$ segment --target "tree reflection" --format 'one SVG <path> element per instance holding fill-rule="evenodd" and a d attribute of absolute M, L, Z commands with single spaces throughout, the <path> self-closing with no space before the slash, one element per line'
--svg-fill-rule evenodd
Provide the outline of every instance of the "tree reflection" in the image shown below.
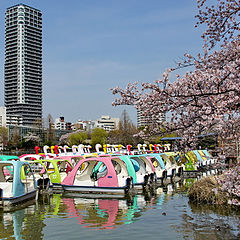
<path fill-rule="evenodd" d="M 41 215 L 37 213 L 36 209 L 36 205 L 30 205 L 33 203 L 31 202 L 24 204 L 20 206 L 13 207 L 9 209 L 3 209 L 0 213 L 0 239 L 17 239 L 15 240 L 24 239 L 34 239 L 38 240 L 43 239 L 43 236 L 42 231 L 45 225 L 42 218 L 41 219 Z"/>
<path fill-rule="evenodd" d="M 207 205 L 199 204 L 195 204 L 189 203 L 192 211 L 191 214 L 183 214 L 182 216 L 183 222 L 179 231 L 183 233 L 183 235 L 190 239 L 202 240 L 207 239 L 240 239 L 239 226 L 240 228 L 239 221 L 239 211 L 238 213 L 232 209 L 225 207 L 219 207 Z"/>

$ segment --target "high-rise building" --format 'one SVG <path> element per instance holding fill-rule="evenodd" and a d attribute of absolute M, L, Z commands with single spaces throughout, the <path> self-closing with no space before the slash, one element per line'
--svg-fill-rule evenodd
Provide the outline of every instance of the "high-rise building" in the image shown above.
<path fill-rule="evenodd" d="M 31 125 L 37 120 L 42 119 L 42 15 L 41 11 L 25 5 L 23 4 L 19 4 L 7 9 L 5 15 L 5 103 L 7 119 L 7 124 Z"/>

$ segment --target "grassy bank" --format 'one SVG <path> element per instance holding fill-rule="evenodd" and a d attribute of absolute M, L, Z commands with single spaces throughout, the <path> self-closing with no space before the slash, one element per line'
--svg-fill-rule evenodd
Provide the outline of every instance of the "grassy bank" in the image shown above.
<path fill-rule="evenodd" d="M 215 176 L 209 176 L 195 182 L 190 188 L 189 193 L 189 199 L 194 202 L 212 204 L 227 204 L 228 198 L 226 193 L 222 192 L 217 180 Z"/>
<path fill-rule="evenodd" d="M 211 176 L 205 177 L 200 180 L 195 182 L 189 189 L 189 197 L 190 201 L 199 203 L 203 203 L 219 205 L 228 205 L 226 204 L 234 205 L 240 207 L 240 166 L 236 166 L 236 167 L 226 171 L 220 176 Z"/>

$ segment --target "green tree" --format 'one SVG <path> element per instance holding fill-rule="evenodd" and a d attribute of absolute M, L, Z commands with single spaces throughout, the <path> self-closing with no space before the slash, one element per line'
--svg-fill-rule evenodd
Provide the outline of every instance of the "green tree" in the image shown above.
<path fill-rule="evenodd" d="M 105 144 L 107 140 L 108 134 L 104 129 L 100 128 L 96 128 L 92 130 L 91 139 L 91 145 L 94 146 L 97 144 L 101 144 L 101 145 Z"/>
<path fill-rule="evenodd" d="M 77 131 L 79 132 L 71 133 L 69 136 L 67 140 L 67 141 L 71 147 L 73 145 L 78 145 L 85 142 L 88 138 L 88 135 L 86 131 Z"/>
<path fill-rule="evenodd" d="M 6 146 L 8 139 L 8 129 L 5 127 L 0 127 L 0 144 L 2 144 L 3 148 Z"/>
<path fill-rule="evenodd" d="M 38 136 L 30 132 L 29 131 L 25 137 L 24 135 L 22 142 L 21 141 L 22 148 L 27 149 L 33 149 L 36 145 L 40 145 L 39 144 L 41 140 L 42 139 Z"/>
<path fill-rule="evenodd" d="M 34 121 L 33 126 L 34 128 L 35 126 L 36 130 L 35 134 L 40 137 L 40 140 L 38 144 L 42 144 L 44 141 L 44 119 L 42 118 L 38 118 Z"/>
<path fill-rule="evenodd" d="M 50 145 L 48 146 L 53 145 L 54 145 L 56 141 L 56 135 L 55 130 L 53 126 L 53 119 L 51 115 L 52 114 L 48 114 L 47 121 L 47 134 L 45 144 Z"/>
<path fill-rule="evenodd" d="M 18 126 L 16 124 L 13 130 L 13 136 L 11 140 L 10 145 L 16 149 L 19 148 L 20 144 L 20 140 L 21 140 L 20 138 Z"/>
<path fill-rule="evenodd" d="M 138 132 L 137 128 L 136 127 L 132 122 L 128 115 L 127 111 L 125 110 L 124 110 L 121 116 L 121 118 L 118 129 L 116 130 L 111 131 L 109 134 L 109 142 L 112 144 L 118 144 L 129 145 L 127 144 L 135 145 L 141 141 L 141 140 L 139 137 L 135 136 Z"/>

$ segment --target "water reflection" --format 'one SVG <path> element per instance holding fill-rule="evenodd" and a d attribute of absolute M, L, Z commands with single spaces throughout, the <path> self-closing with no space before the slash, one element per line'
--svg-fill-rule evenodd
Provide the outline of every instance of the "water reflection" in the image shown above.
<path fill-rule="evenodd" d="M 5 210 L 1 210 L 0 215 L 0 239 L 15 239 L 19 240 L 24 239 L 42 239 L 43 235 L 42 234 L 42 230 L 45 225 L 38 215 L 35 214 L 36 210 L 36 205 L 33 204 L 33 202 L 28 202 L 28 203 L 21 206 L 14 207 L 10 209 Z"/>
<path fill-rule="evenodd" d="M 191 233 L 193 239 L 200 239 L 198 240 L 205 239 L 229 239 L 233 240 L 236 239 L 240 239 L 240 212 L 233 209 L 229 207 L 219 207 L 206 205 L 194 204 L 188 203 L 192 210 L 191 214 L 182 214 L 183 224 L 181 230 L 184 233 L 188 232 Z"/>
<path fill-rule="evenodd" d="M 121 221 L 119 221 L 120 215 L 119 217 L 118 211 L 121 211 L 119 207 L 119 200 L 114 200 L 102 199 L 96 200 L 96 199 L 92 201 L 90 200 L 79 199 L 63 198 L 63 202 L 66 206 L 70 217 L 74 217 L 77 219 L 78 223 L 84 226 L 85 227 L 94 227 L 102 229 L 107 228 L 105 229 L 109 229 L 113 228 L 113 225 L 117 225 Z"/>
<path fill-rule="evenodd" d="M 134 222 L 141 216 L 141 212 L 145 211 L 147 208 L 147 206 L 151 206 L 153 204 L 151 200 L 155 198 L 147 196 L 142 195 L 138 195 L 130 199 L 104 199 L 98 198 L 100 199 L 73 198 L 62 197 L 62 203 L 66 206 L 66 210 L 69 218 L 76 218 L 77 222 L 85 228 L 108 229 L 112 229 L 124 224 L 129 224 Z"/>
<path fill-rule="evenodd" d="M 239 212 L 226 208 L 219 208 L 207 205 L 198 205 L 189 203 L 187 196 L 183 193 L 191 181 L 186 181 L 185 184 L 170 185 L 165 188 L 159 188 L 131 198 L 121 199 L 86 198 L 59 194 L 49 195 L 42 196 L 36 204 L 29 203 L 29 205 L 19 208 L 0 212 L 0 239 L 79 239 L 79 237 L 91 239 L 112 239 L 117 235 L 121 238 L 139 238 L 145 236 L 149 239 L 158 239 L 155 237 L 161 235 L 163 239 L 226 239 L 240 239 Z"/>

